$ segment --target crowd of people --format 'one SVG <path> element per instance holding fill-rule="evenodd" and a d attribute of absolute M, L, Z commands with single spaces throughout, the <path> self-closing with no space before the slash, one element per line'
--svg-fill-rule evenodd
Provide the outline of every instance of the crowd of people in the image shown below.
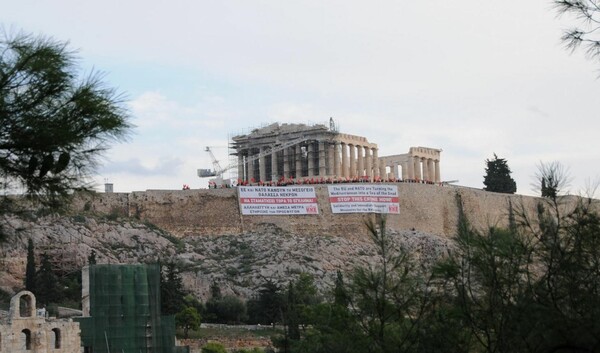
<path fill-rule="evenodd" d="M 382 178 L 378 176 L 373 178 L 371 182 L 368 176 L 356 176 L 351 178 L 341 177 L 319 177 L 289 178 L 280 178 L 276 181 L 257 181 L 252 177 L 248 182 L 247 180 L 237 179 L 237 181 L 230 184 L 230 183 L 225 182 L 219 185 L 214 181 L 209 181 L 208 189 L 226 188 L 230 188 L 238 186 L 266 186 L 266 187 L 298 185 L 338 184 L 361 183 L 414 183 L 443 186 L 443 183 L 417 179 Z M 189 186 L 184 184 L 183 190 L 189 190 Z"/>

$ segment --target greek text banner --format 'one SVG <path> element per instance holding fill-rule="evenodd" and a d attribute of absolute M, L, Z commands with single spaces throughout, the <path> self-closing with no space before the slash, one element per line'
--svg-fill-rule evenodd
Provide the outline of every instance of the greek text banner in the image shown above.
<path fill-rule="evenodd" d="M 240 207 L 243 215 L 285 215 L 318 214 L 317 198 L 314 187 L 299 186 L 293 187 L 271 187 L 249 186 L 238 186 Z"/>

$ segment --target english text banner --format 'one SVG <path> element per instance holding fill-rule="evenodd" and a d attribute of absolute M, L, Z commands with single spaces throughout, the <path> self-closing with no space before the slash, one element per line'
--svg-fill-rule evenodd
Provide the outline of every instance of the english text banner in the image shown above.
<path fill-rule="evenodd" d="M 374 185 L 349 184 L 345 185 L 328 185 L 330 205 L 331 204 L 332 213 L 386 213 L 399 214 L 399 207 L 398 188 L 394 185 Z"/>

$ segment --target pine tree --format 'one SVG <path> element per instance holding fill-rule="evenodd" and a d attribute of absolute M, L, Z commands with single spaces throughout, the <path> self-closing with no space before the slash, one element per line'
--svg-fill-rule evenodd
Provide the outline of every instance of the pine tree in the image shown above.
<path fill-rule="evenodd" d="M 494 159 L 492 160 L 486 159 L 487 168 L 485 168 L 486 174 L 483 183 L 485 186 L 484 190 L 493 192 L 514 194 L 517 190 L 516 183 L 510 175 L 511 171 L 507 163 L 506 159 L 500 158 L 494 153 Z"/>
<path fill-rule="evenodd" d="M 128 113 L 120 95 L 101 81 L 101 76 L 93 73 L 84 77 L 79 77 L 79 70 L 74 52 L 65 43 L 42 36 L 19 34 L 12 36 L 0 35 L 0 189 L 6 190 L 14 187 L 51 204 L 70 194 L 74 190 L 87 187 L 89 182 L 84 178 L 94 171 L 101 153 L 106 150 L 112 141 L 123 141 L 131 129 Z"/>
<path fill-rule="evenodd" d="M 185 294 L 181 277 L 178 269 L 175 263 L 169 262 L 164 267 L 164 271 L 161 275 L 161 312 L 165 315 L 174 315 L 182 310 L 185 306 L 185 299 L 184 301 Z"/>

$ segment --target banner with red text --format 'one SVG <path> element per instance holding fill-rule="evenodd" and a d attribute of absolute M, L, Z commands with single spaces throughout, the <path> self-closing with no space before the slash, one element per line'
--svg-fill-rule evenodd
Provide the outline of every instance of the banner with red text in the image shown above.
<path fill-rule="evenodd" d="M 238 186 L 239 199 L 241 211 L 243 215 L 295 215 L 318 214 L 317 198 L 314 187 L 302 186 L 280 187 L 242 186 Z"/>
<path fill-rule="evenodd" d="M 352 184 L 328 185 L 330 205 L 331 204 L 332 213 L 382 213 L 399 214 L 399 204 L 398 189 L 396 185 Z"/>

